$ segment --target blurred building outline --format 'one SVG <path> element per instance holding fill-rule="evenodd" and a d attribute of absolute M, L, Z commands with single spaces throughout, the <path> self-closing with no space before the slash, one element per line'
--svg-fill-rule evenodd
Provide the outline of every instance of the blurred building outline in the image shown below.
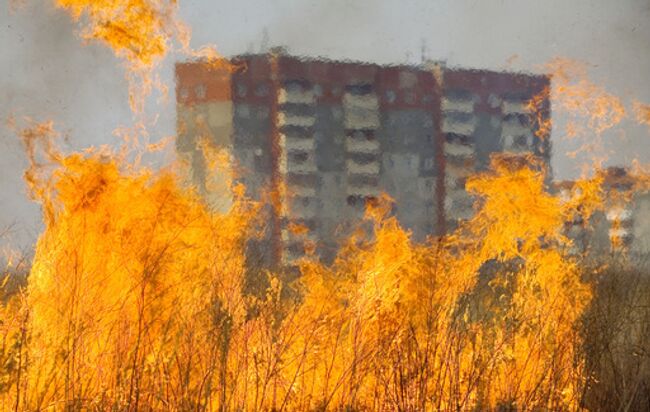
<path fill-rule="evenodd" d="M 265 189 L 274 188 L 278 194 L 276 213 L 271 213 L 269 234 L 265 242 L 272 243 L 271 253 L 261 260 L 290 266 L 304 254 L 306 244 L 315 243 L 318 254 L 328 261 L 362 216 L 366 204 L 375 200 L 383 191 L 395 200 L 394 214 L 417 240 L 444 233 L 473 214 L 473 202 L 464 187 L 467 176 L 487 168 L 491 154 L 496 152 L 531 153 L 540 158 L 550 171 L 550 130 L 542 130 L 539 125 L 550 119 L 549 76 L 450 68 L 439 62 L 425 62 L 419 65 L 386 65 L 294 57 L 280 49 L 269 53 L 238 56 L 231 60 L 235 68 L 231 73 L 200 62 L 186 62 L 176 64 L 177 90 L 178 153 L 191 163 L 194 181 L 210 199 L 205 172 L 205 159 L 200 139 L 229 152 L 239 180 L 246 186 L 248 195 L 256 200 Z M 539 100 L 536 113 L 531 113 L 528 104 L 536 96 Z M 291 230 L 295 226 L 307 227 L 307 232 Z"/>
<path fill-rule="evenodd" d="M 587 222 L 578 217 L 571 221 L 565 223 L 565 233 L 573 242 L 574 248 L 572 252 L 576 254 L 583 254 L 590 258 L 599 260 L 608 259 L 612 253 L 617 254 L 624 253 L 634 265 L 647 267 L 650 262 L 647 261 L 650 250 L 650 188 L 645 177 L 636 176 L 628 168 L 620 167 L 609 167 L 595 171 L 603 178 L 602 187 L 603 205 L 602 210 L 596 211 Z M 553 190 L 559 194 L 561 199 L 568 198 L 575 185 L 575 181 L 561 181 L 553 183 Z"/>

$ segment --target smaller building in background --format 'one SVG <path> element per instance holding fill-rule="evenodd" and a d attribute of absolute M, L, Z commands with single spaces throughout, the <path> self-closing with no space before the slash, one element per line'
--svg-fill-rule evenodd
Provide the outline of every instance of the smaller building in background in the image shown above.
<path fill-rule="evenodd" d="M 601 211 L 596 212 L 588 222 L 584 222 L 579 218 L 565 225 L 566 234 L 574 241 L 574 252 L 578 254 L 585 253 L 589 256 L 597 259 L 608 256 L 613 253 L 625 253 L 631 258 L 633 263 L 648 265 L 647 257 L 650 257 L 650 188 L 645 184 L 645 180 L 630 173 L 628 169 L 620 167 L 610 167 L 600 171 L 603 178 L 602 186 L 604 198 L 604 203 Z M 567 194 L 575 184 L 571 181 L 563 181 L 555 184 L 556 191 Z"/>

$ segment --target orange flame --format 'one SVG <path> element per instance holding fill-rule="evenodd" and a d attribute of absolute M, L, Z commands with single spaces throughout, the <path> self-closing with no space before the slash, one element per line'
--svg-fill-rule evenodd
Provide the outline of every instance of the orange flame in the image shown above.
<path fill-rule="evenodd" d="M 75 21 L 79 21 L 84 17 L 85 27 L 82 32 L 83 38 L 105 42 L 119 56 L 124 58 L 135 67 L 150 67 L 159 61 L 169 50 L 170 42 L 179 28 L 175 16 L 177 5 L 176 0 L 56 0 L 57 6 L 68 10 Z"/>
<path fill-rule="evenodd" d="M 607 156 L 602 139 L 602 134 L 620 123 L 626 116 L 625 106 L 620 98 L 608 92 L 589 78 L 587 66 L 583 63 L 565 58 L 554 58 L 544 66 L 544 71 L 551 74 L 553 85 L 551 89 L 546 89 L 529 101 L 527 107 L 535 122 L 538 130 L 536 134 L 540 137 L 549 136 L 552 125 L 550 117 L 544 115 L 544 104 L 550 96 L 554 112 L 563 114 L 569 118 L 560 138 L 574 139 L 580 142 L 580 146 L 575 150 L 566 154 L 571 158 L 575 158 L 580 154 L 589 153 L 593 164 L 584 167 L 592 169 L 601 167 Z"/>
<path fill-rule="evenodd" d="M 650 105 L 644 104 L 636 100 L 633 104 L 633 109 L 636 117 L 637 123 L 644 124 L 650 127 Z"/>
<path fill-rule="evenodd" d="M 564 201 L 545 192 L 543 168 L 531 157 L 495 156 L 491 171 L 471 178 L 466 187 L 479 197 L 475 217 L 451 236 L 418 246 L 390 215 L 390 199 L 384 196 L 368 208 L 365 228 L 350 239 L 330 267 L 311 259 L 303 262 L 299 301 L 283 298 L 288 285 L 248 260 L 246 246 L 258 234 L 257 206 L 242 198 L 242 188 L 231 185 L 210 188 L 231 200 L 226 208 L 210 207 L 194 190 L 184 188 L 179 174 L 137 169 L 104 149 L 62 156 L 50 138 L 56 134 L 51 123 L 30 126 L 22 133 L 32 164 L 28 178 L 34 197 L 43 204 L 46 228 L 39 239 L 24 303 L 7 309 L 16 320 L 5 337 L 29 333 L 30 339 L 19 351 L 31 360 L 14 378 L 23 390 L 6 395 L 27 409 L 43 409 L 56 404 L 76 404 L 83 407 L 140 409 L 187 408 L 262 410 L 312 410 L 322 404 L 328 410 L 351 406 L 369 409 L 450 409 L 462 399 L 461 408 L 495 408 L 504 402 L 561 410 L 576 408 L 584 377 L 576 325 L 590 298 L 590 288 L 582 282 L 575 259 L 566 254 L 570 241 L 562 233 L 563 223 L 578 213 L 588 217 L 600 202 L 599 180 L 584 182 Z M 218 169 L 225 159 L 217 151 L 208 169 Z M 459 381 L 445 370 L 456 370 L 467 379 Z M 290 228 L 304 234 L 304 227 Z M 264 291 L 250 295 L 247 289 Z"/>
<path fill-rule="evenodd" d="M 73 409 L 126 410 L 493 410 L 508 408 L 527 410 L 578 410 L 585 381 L 585 360 L 578 325 L 593 292 L 582 280 L 577 258 L 567 253 L 573 243 L 563 234 L 564 223 L 579 215 L 586 221 L 602 204 L 602 176 L 578 182 L 564 199 L 547 192 L 543 167 L 532 157 L 494 156 L 490 170 L 469 179 L 465 187 L 477 198 L 475 216 L 450 235 L 418 245 L 390 214 L 390 199 L 383 196 L 368 208 L 361 229 L 346 243 L 331 266 L 305 259 L 297 285 L 282 284 L 283 273 L 275 274 L 251 261 L 247 248 L 260 232 L 259 206 L 246 199 L 226 167 L 228 154 L 203 143 L 209 174 L 204 188 L 187 188 L 181 174 L 168 169 L 155 172 L 125 161 L 125 154 L 103 149 L 63 155 L 52 140 L 57 134 L 51 122 L 31 125 L 20 132 L 31 164 L 24 177 L 34 198 L 43 206 L 45 229 L 39 240 L 25 293 L 1 306 L 0 336 L 7 342 L 0 353 L 2 365 L 12 365 L 0 394 L 1 401 L 17 410 Z M 187 31 L 175 26 L 175 1 L 57 1 L 78 19 L 87 16 L 86 37 L 104 41 L 136 68 L 149 68 L 167 52 L 172 32 L 186 40 Z M 560 107 L 586 118 L 586 125 L 599 133 L 615 125 L 624 114 L 619 101 L 586 80 L 574 82 L 569 71 L 557 69 Z M 298 290 L 298 300 L 284 297 L 292 286 Z M 289 225 L 292 232 L 304 235 L 307 228 Z M 210 59 L 211 50 L 196 54 Z"/>
<path fill-rule="evenodd" d="M 181 50 L 192 57 L 205 59 L 209 64 L 228 69 L 229 63 L 217 53 L 214 47 L 204 47 L 197 51 L 190 49 L 190 30 L 177 16 L 178 4 L 176 0 L 54 0 L 57 6 L 68 11 L 74 20 L 83 24 L 81 35 L 84 39 L 99 41 L 107 45 L 116 55 L 127 62 L 127 78 L 129 82 L 131 108 L 136 114 L 143 111 L 145 99 L 155 86 L 164 96 L 168 90 L 153 73 L 153 69 L 172 49 L 174 41 L 180 43 Z"/>

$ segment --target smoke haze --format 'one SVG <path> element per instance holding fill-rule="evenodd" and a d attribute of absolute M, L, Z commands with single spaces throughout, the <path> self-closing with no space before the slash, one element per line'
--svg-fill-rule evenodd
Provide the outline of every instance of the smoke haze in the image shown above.
<path fill-rule="evenodd" d="M 281 45 L 286 46 L 292 54 L 385 63 L 418 63 L 424 58 L 446 61 L 450 66 L 542 72 L 544 63 L 558 56 L 586 62 L 593 81 L 623 99 L 629 112 L 633 99 L 650 104 L 650 0 L 577 0 L 570 2 L 559 0 L 506 0 L 489 2 L 478 0 L 414 0 L 398 2 L 383 0 L 243 0 L 236 1 L 180 0 L 180 16 L 193 30 L 193 47 L 214 43 L 225 56 Z M 3 121 L 13 114 L 18 117 L 30 116 L 37 120 L 52 119 L 67 138 L 65 148 L 72 150 L 92 145 L 115 144 L 114 128 L 132 125 L 133 117 L 128 105 L 128 93 L 123 68 L 111 51 L 99 44 L 83 45 L 76 33 L 78 29 L 64 12 L 54 8 L 49 0 L 30 0 L 13 12 L 8 5 L 0 8 L 0 117 L 4 123 L 0 128 L 0 228 L 14 224 L 10 243 L 28 248 L 40 230 L 38 207 L 28 200 L 21 176 L 27 164 L 19 140 Z M 631 117 L 603 136 L 608 164 L 629 164 L 636 159 L 644 163 L 650 161 L 650 134 L 647 126 L 636 124 Z M 147 109 L 150 119 L 160 115 L 151 132 L 154 141 L 174 133 L 175 113 L 173 90 L 173 62 L 183 57 L 171 55 L 161 65 L 160 74 L 172 92 L 168 101 L 159 103 L 153 95 Z M 553 164 L 555 178 L 575 178 L 581 169 L 564 153 L 577 149 L 578 143 L 562 136 L 564 117 L 554 111 Z"/>

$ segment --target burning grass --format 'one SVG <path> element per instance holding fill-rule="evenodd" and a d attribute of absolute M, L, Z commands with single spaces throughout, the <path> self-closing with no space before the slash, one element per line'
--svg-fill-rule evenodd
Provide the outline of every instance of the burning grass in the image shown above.
<path fill-rule="evenodd" d="M 579 322 L 591 299 L 591 288 L 583 282 L 576 261 L 565 252 L 571 242 L 562 235 L 562 223 L 577 213 L 589 214 L 599 197 L 598 181 L 586 182 L 564 202 L 546 192 L 541 171 L 496 157 L 492 171 L 469 180 L 468 188 L 478 196 L 476 217 L 450 236 L 416 245 L 388 212 L 387 198 L 367 211 L 366 222 L 372 233 L 354 235 L 331 266 L 305 260 L 299 281 L 283 285 L 283 274 L 246 266 L 246 243 L 262 229 L 258 205 L 242 197 L 242 189 L 230 188 L 234 201 L 227 212 L 212 211 L 191 188 L 184 187 L 175 172 L 133 169 L 117 157 L 95 151 L 64 156 L 48 145 L 37 151 L 40 126 L 25 133 L 42 159 L 28 172 L 34 195 L 44 206 L 46 229 L 39 239 L 27 286 L 3 305 L 3 378 L 0 394 L 4 409 L 185 410 L 481 410 L 502 408 L 560 410 L 578 410 L 586 381 Z M 245 285 L 250 276 L 268 279 L 265 293 L 247 294 Z M 282 289 L 294 289 L 293 299 L 283 297 Z"/>
<path fill-rule="evenodd" d="M 475 217 L 448 236 L 417 245 L 389 213 L 389 198 L 367 209 L 364 225 L 372 229 L 352 235 L 331 266 L 305 259 L 299 280 L 285 284 L 283 274 L 252 266 L 246 258 L 248 242 L 264 231 L 262 206 L 244 198 L 241 187 L 219 184 L 229 207 L 214 209 L 171 168 L 156 172 L 129 164 L 122 155 L 96 149 L 64 156 L 51 142 L 52 124 L 29 127 L 22 134 L 32 165 L 25 176 L 34 199 L 42 205 L 45 228 L 39 239 L 26 286 L 4 279 L 0 312 L 0 404 L 3 410 L 77 410 L 362 411 L 576 410 L 629 404 L 629 388 L 609 387 L 597 378 L 620 374 L 618 368 L 594 366 L 592 351 L 617 340 L 585 339 L 583 324 L 602 326 L 592 315 L 599 307 L 590 305 L 594 291 L 563 233 L 564 222 L 587 219 L 602 202 L 599 178 L 581 181 L 562 199 L 546 192 L 543 173 L 531 158 L 521 164 L 504 157 L 494 158 L 491 170 L 468 180 L 467 188 L 477 196 Z M 131 105 L 137 113 L 149 88 L 148 71 L 166 54 L 174 37 L 186 47 L 189 33 L 174 17 L 176 2 L 157 0 L 56 0 L 84 25 L 83 37 L 105 42 L 138 74 L 132 86 Z M 587 117 L 587 126 L 602 132 L 625 115 L 620 102 L 589 82 L 574 84 L 558 70 L 561 107 Z M 619 403 L 602 403 L 590 388 L 603 389 L 620 396 Z M 532 111 L 541 110 L 540 99 L 531 102 Z M 223 182 L 223 173 L 216 171 L 216 181 Z M 206 50 L 199 55 L 217 56 Z"/>

